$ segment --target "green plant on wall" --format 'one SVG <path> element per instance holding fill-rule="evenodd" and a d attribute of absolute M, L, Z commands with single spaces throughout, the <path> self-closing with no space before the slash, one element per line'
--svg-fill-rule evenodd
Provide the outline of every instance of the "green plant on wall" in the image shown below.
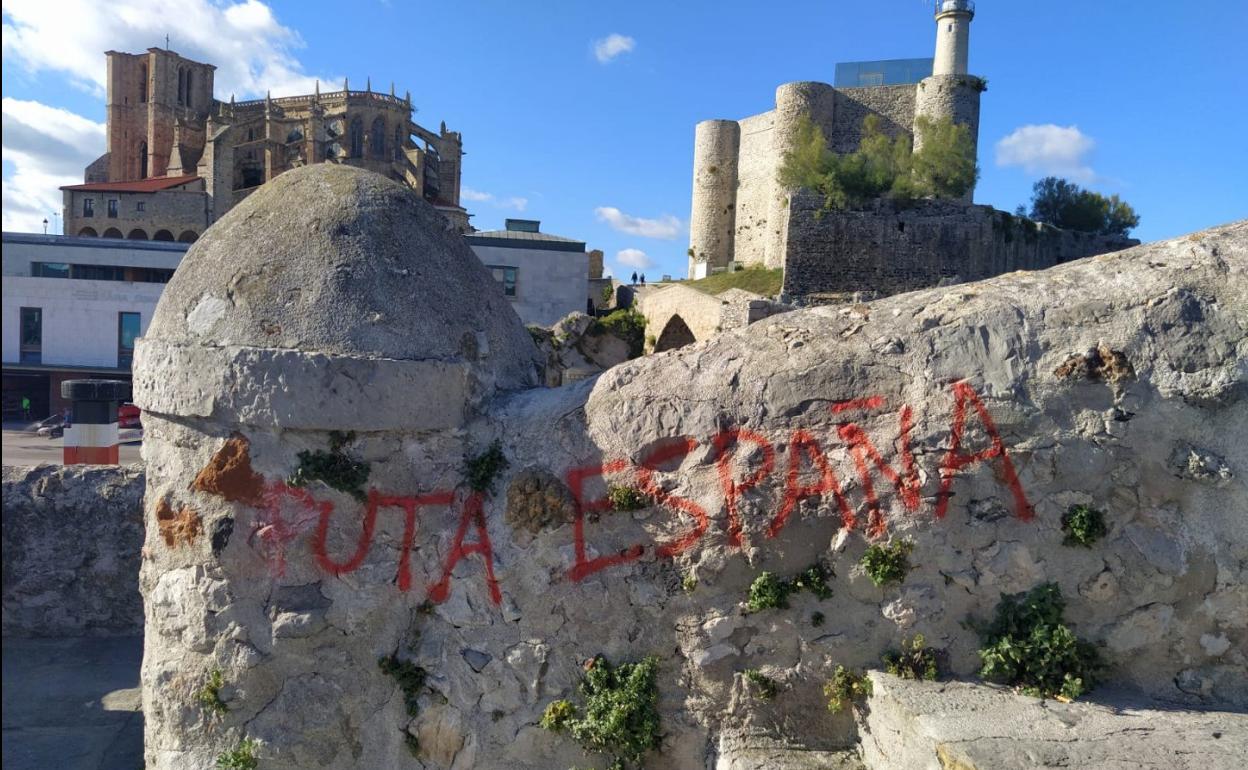
<path fill-rule="evenodd" d="M 1028 592 L 1002 596 L 992 622 L 979 629 L 983 645 L 979 652 L 983 665 L 980 673 L 983 678 L 1020 688 L 1026 694 L 1070 700 L 1078 697 L 1095 685 L 1102 667 L 1100 655 L 1093 645 L 1078 638 L 1063 621 L 1065 603 L 1057 583 L 1044 583 Z"/>
<path fill-rule="evenodd" d="M 483 494 L 491 491 L 494 482 L 498 475 L 508 466 L 508 462 L 504 456 L 500 442 L 495 439 L 484 453 L 466 459 L 464 469 L 464 477 L 470 489 Z"/>
<path fill-rule="evenodd" d="M 902 582 L 910 569 L 909 555 L 913 549 L 913 543 L 906 541 L 895 541 L 884 545 L 873 544 L 868 547 L 861 558 L 859 563 L 873 583 L 878 586 L 893 582 Z"/>
<path fill-rule="evenodd" d="M 749 690 L 753 696 L 762 700 L 772 700 L 777 696 L 778 688 L 774 680 L 767 676 L 757 669 L 748 669 L 741 673 L 749 686 Z"/>
<path fill-rule="evenodd" d="M 378 665 L 382 672 L 394 679 L 403 693 L 406 710 L 409 716 L 414 717 L 419 713 L 419 706 L 418 699 L 427 678 L 427 672 L 421 667 L 409 661 L 400 660 L 396 655 L 392 654 L 378 659 Z"/>
<path fill-rule="evenodd" d="M 758 612 L 766 609 L 783 608 L 789 607 L 787 599 L 792 589 L 789 583 L 782 581 L 769 571 L 764 571 L 757 576 L 750 586 L 747 599 L 747 608 L 752 612 Z"/>
<path fill-rule="evenodd" d="M 249 738 L 244 738 L 236 747 L 219 754 L 216 761 L 216 767 L 220 770 L 256 770 L 259 762 L 257 755 L 259 743 Z"/>
<path fill-rule="evenodd" d="M 354 461 L 343 452 L 344 448 L 354 440 L 354 433 L 346 433 L 331 431 L 329 435 L 330 450 L 302 451 L 298 453 L 299 464 L 287 483 L 291 486 L 302 487 L 314 480 L 318 480 L 361 501 L 366 499 L 364 488 L 370 474 L 370 469 L 367 464 Z"/>
<path fill-rule="evenodd" d="M 826 569 L 820 564 L 816 563 L 797 575 L 793 581 L 793 590 L 808 590 L 820 600 L 830 599 L 833 594 L 831 587 L 827 583 L 829 575 Z"/>
<path fill-rule="evenodd" d="M 1105 523 L 1105 514 L 1101 511 L 1085 505 L 1076 505 L 1069 508 L 1063 515 L 1061 521 L 1062 529 L 1065 534 L 1064 545 L 1089 547 L 1107 534 L 1107 527 Z"/>
<path fill-rule="evenodd" d="M 209 673 L 206 683 L 195 694 L 196 701 L 206 710 L 215 714 L 223 714 L 227 712 L 228 708 L 220 696 L 220 690 L 225 685 L 223 672 L 219 669 L 213 669 Z"/>
<path fill-rule="evenodd" d="M 871 680 L 862 674 L 858 674 L 838 665 L 832 677 L 824 686 L 823 691 L 827 700 L 829 712 L 838 713 L 848 706 L 872 694 L 873 690 Z"/>
<path fill-rule="evenodd" d="M 657 704 L 657 681 L 658 659 L 652 656 L 635 663 L 628 663 L 613 667 L 600 655 L 586 663 L 586 672 L 579 689 L 585 701 L 583 715 L 578 714 L 576 707 L 567 700 L 556 701 L 548 706 L 541 721 L 541 726 L 554 731 L 567 732 L 587 750 L 612 756 L 611 767 L 621 769 L 631 765 L 639 765 L 646 752 L 658 748 L 660 741 L 660 719 Z"/>
<path fill-rule="evenodd" d="M 926 646 L 924 636 L 917 634 L 910 640 L 902 639 L 901 651 L 890 651 L 882 657 L 887 673 L 906 679 L 935 681 L 940 673 L 936 652 Z"/>
<path fill-rule="evenodd" d="M 618 309 L 591 324 L 590 332 L 594 334 L 601 334 L 607 332 L 622 340 L 628 344 L 630 358 L 640 357 L 644 351 L 646 319 L 642 314 L 631 308 Z"/>
<path fill-rule="evenodd" d="M 629 512 L 644 509 L 651 504 L 650 498 L 640 490 L 632 486 L 610 485 L 608 489 L 607 496 L 614 511 L 621 512 Z"/>

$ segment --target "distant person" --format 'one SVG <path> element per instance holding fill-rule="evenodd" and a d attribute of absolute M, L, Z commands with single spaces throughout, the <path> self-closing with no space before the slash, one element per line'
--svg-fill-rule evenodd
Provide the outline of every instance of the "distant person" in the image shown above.
<path fill-rule="evenodd" d="M 29 397 L 24 394 L 21 399 L 21 408 L 24 420 L 30 420 L 31 416 L 31 401 Z"/>
<path fill-rule="evenodd" d="M 640 277 L 640 284 L 644 286 L 646 282 L 645 276 L 643 272 Z"/>
<path fill-rule="evenodd" d="M 635 286 L 638 282 L 638 275 L 636 271 L 635 270 L 632 274 L 631 279 L 631 283 Z"/>

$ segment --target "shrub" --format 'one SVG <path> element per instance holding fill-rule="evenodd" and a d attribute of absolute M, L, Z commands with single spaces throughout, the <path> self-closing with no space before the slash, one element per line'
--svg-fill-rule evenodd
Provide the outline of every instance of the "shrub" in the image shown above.
<path fill-rule="evenodd" d="M 1066 534 L 1064 544 L 1074 546 L 1090 547 L 1095 542 L 1105 536 L 1107 531 L 1104 512 L 1084 505 L 1071 506 L 1062 517 L 1061 521 L 1063 530 Z"/>
<path fill-rule="evenodd" d="M 915 128 L 923 137 L 922 147 L 915 152 L 910 136 L 904 133 L 891 138 L 882 132 L 878 115 L 870 115 L 864 121 L 859 148 L 853 153 L 838 156 L 829 149 L 822 129 L 805 115 L 799 120 L 792 150 L 785 153 L 779 174 L 780 183 L 787 187 L 812 189 L 824 195 L 824 210 L 860 207 L 870 201 L 884 196 L 903 201 L 918 197 L 960 197 L 973 187 L 978 175 L 973 138 L 968 128 L 946 118 L 934 121 L 920 116 Z"/>
<path fill-rule="evenodd" d="M 495 440 L 485 452 L 465 461 L 464 475 L 470 489 L 476 492 L 485 493 L 490 491 L 496 477 L 508 466 L 508 462 L 503 454 L 500 441 Z"/>
<path fill-rule="evenodd" d="M 195 695 L 196 701 L 207 710 L 219 714 L 224 714 L 229 710 L 220 696 L 220 690 L 224 685 L 223 672 L 219 669 L 213 669 L 209 674 L 207 682 Z"/>
<path fill-rule="evenodd" d="M 1131 206 L 1116 195 L 1106 197 L 1063 179 L 1049 176 L 1034 183 L 1029 217 L 1037 221 L 1065 229 L 1109 235 L 1125 236 L 1139 224 L 1140 219 Z"/>
<path fill-rule="evenodd" d="M 775 681 L 765 675 L 759 669 L 748 669 L 743 672 L 744 679 L 749 683 L 752 694 L 756 697 L 763 700 L 771 700 L 777 695 L 778 689 Z"/>
<path fill-rule="evenodd" d="M 838 713 L 856 701 L 872 694 L 873 688 L 870 679 L 861 674 L 856 674 L 838 665 L 832 677 L 824 686 L 823 691 L 828 700 L 828 710 L 834 713 Z"/>
<path fill-rule="evenodd" d="M 343 448 L 354 439 L 354 434 L 331 431 L 329 436 L 330 444 L 330 451 L 317 450 L 313 452 L 303 451 L 298 453 L 299 464 L 294 473 L 287 482 L 290 486 L 301 487 L 314 480 L 320 480 L 332 488 L 349 494 L 358 500 L 364 501 L 366 497 L 363 487 L 371 472 L 367 464 L 354 461 L 343 452 Z"/>
<path fill-rule="evenodd" d="M 404 701 L 408 715 L 413 717 L 417 715 L 419 711 L 418 699 L 427 677 L 427 672 L 421 667 L 409 661 L 400 660 L 393 654 L 379 659 L 378 664 L 382 672 L 392 677 L 396 682 L 404 695 Z"/>
<path fill-rule="evenodd" d="M 822 626 L 825 621 L 825 617 L 823 613 L 818 611 L 814 611 L 811 616 L 811 622 L 812 626 L 817 627 Z"/>
<path fill-rule="evenodd" d="M 993 622 L 980 630 L 984 647 L 979 650 L 983 665 L 980 673 L 983 678 L 1021 688 L 1025 694 L 1069 700 L 1076 698 L 1095 685 L 1102 665 L 1098 651 L 1090 643 L 1081 640 L 1063 623 L 1064 601 L 1059 587 L 1054 583 L 1045 583 L 1025 593 L 1001 596 Z"/>
<path fill-rule="evenodd" d="M 909 555 L 913 548 L 913 543 L 906 541 L 897 541 L 884 545 L 872 544 L 866 550 L 860 561 L 866 573 L 875 585 L 880 586 L 890 582 L 901 582 L 910 568 Z"/>
<path fill-rule="evenodd" d="M 542 728 L 557 732 L 567 729 L 577 717 L 576 706 L 566 699 L 560 699 L 549 704 L 545 710 L 539 724 Z"/>
<path fill-rule="evenodd" d="M 892 651 L 885 654 L 882 660 L 888 673 L 906 679 L 935 681 L 939 676 L 939 667 L 935 651 L 926 647 L 924 637 L 917 633 L 910 641 L 903 639 L 900 652 Z"/>
<path fill-rule="evenodd" d="M 596 334 L 604 330 L 629 344 L 630 358 L 639 357 L 644 351 L 646 318 L 640 313 L 630 308 L 615 310 L 604 317 L 595 321 L 590 327 Z"/>
<path fill-rule="evenodd" d="M 250 738 L 244 738 L 236 748 L 219 754 L 216 761 L 216 765 L 219 770 L 255 770 L 258 766 L 258 758 L 256 754 L 259 744 Z"/>
<path fill-rule="evenodd" d="M 586 663 L 586 673 L 579 689 L 585 700 L 584 716 L 578 716 L 575 707 L 568 701 L 557 701 L 547 706 L 540 726 L 554 730 L 566 730 L 587 750 L 613 756 L 612 768 L 624 768 L 626 763 L 639 764 L 646 751 L 657 748 L 660 741 L 660 720 L 657 705 L 657 680 L 658 658 L 650 657 L 614 668 L 600 655 Z"/>
<path fill-rule="evenodd" d="M 757 612 L 765 609 L 784 608 L 788 606 L 787 597 L 793 588 L 787 583 L 780 580 L 771 572 L 765 571 L 760 573 L 750 586 L 747 601 L 747 607 L 752 612 Z"/>
<path fill-rule="evenodd" d="M 652 502 L 641 490 L 627 486 L 611 485 L 608 489 L 607 497 L 611 504 L 613 510 L 623 512 L 640 510 L 649 506 Z"/>
<path fill-rule="evenodd" d="M 698 583 L 697 579 L 692 572 L 689 572 L 684 575 L 682 579 L 682 589 L 687 593 L 692 593 L 697 587 Z"/>
<path fill-rule="evenodd" d="M 830 598 L 833 594 L 831 587 L 827 585 L 828 574 L 825 568 L 820 564 L 816 563 L 799 574 L 793 581 L 793 590 L 807 589 L 815 595 L 817 599 L 822 600 Z"/>

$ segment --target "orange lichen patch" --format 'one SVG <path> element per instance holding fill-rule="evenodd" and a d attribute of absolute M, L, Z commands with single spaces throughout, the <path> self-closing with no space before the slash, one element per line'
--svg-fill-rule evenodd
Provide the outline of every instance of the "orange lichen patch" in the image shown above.
<path fill-rule="evenodd" d="M 252 469 L 249 454 L 249 441 L 240 433 L 234 433 L 199 473 L 191 485 L 192 489 L 218 495 L 228 501 L 255 506 L 261 503 L 264 483 L 263 477 Z"/>
<path fill-rule="evenodd" d="M 193 545 L 196 538 L 202 531 L 201 517 L 188 506 L 184 506 L 175 513 L 167 498 L 162 498 L 157 505 L 155 514 L 160 533 L 168 547 L 176 547 L 181 544 Z"/>
<path fill-rule="evenodd" d="M 1083 354 L 1071 356 L 1054 371 L 1055 376 L 1065 379 L 1070 378 L 1104 381 L 1115 384 L 1123 380 L 1135 378 L 1135 373 L 1131 364 L 1123 352 L 1111 349 L 1103 343 Z"/>

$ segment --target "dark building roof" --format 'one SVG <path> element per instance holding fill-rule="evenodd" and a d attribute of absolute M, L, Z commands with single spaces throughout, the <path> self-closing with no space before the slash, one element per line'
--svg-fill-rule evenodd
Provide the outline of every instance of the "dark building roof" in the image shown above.
<path fill-rule="evenodd" d="M 465 234 L 465 238 L 470 245 L 491 246 L 509 248 L 521 248 L 553 251 L 586 252 L 586 243 L 578 240 L 540 232 L 540 221 L 534 220 L 506 219 L 506 230 L 483 231 Z"/>

